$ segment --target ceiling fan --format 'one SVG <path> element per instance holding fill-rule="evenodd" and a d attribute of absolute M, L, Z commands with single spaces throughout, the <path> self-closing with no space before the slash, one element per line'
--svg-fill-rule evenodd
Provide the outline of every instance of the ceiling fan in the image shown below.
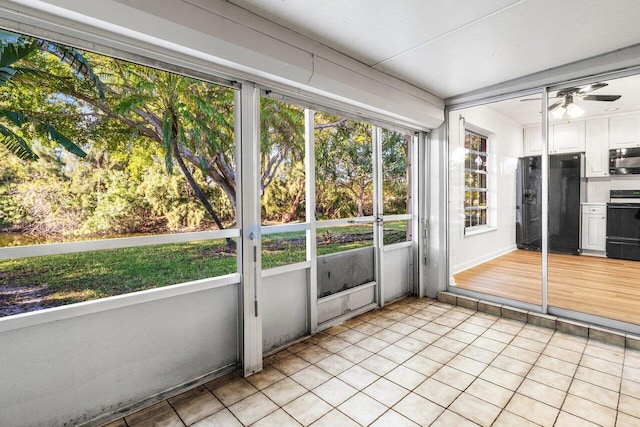
<path fill-rule="evenodd" d="M 560 99 L 548 107 L 548 110 L 551 111 L 554 118 L 562 118 L 566 112 L 572 118 L 580 117 L 585 111 L 575 103 L 576 100 L 612 102 L 621 98 L 621 95 L 587 95 L 591 92 L 602 88 L 609 85 L 606 83 L 594 83 L 588 85 L 578 86 L 560 90 L 553 98 Z M 540 98 L 530 98 L 520 100 L 525 101 L 540 100 Z"/>

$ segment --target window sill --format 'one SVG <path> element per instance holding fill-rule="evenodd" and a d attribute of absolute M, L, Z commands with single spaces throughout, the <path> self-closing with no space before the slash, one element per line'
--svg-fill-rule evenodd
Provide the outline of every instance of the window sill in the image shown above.
<path fill-rule="evenodd" d="M 464 236 L 466 237 L 473 236 L 486 233 L 488 232 L 497 231 L 497 227 L 489 226 L 485 226 L 487 227 L 483 227 L 471 230 L 465 230 L 465 232 Z"/>

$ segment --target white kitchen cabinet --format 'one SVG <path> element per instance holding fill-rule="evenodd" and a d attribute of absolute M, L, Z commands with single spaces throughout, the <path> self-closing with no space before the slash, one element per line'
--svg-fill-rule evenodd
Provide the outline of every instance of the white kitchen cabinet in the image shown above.
<path fill-rule="evenodd" d="M 602 252 L 606 251 L 606 204 L 601 204 L 586 203 L 582 205 L 582 244 L 581 246 L 583 250 Z"/>
<path fill-rule="evenodd" d="M 577 121 L 575 122 L 554 124 L 551 128 L 551 135 L 550 154 L 585 152 L 585 121 Z"/>
<path fill-rule="evenodd" d="M 524 156 L 536 156 L 542 154 L 542 136 L 541 127 L 533 127 L 531 128 L 525 128 L 523 136 L 524 144 Z"/>
<path fill-rule="evenodd" d="M 609 176 L 609 159 L 608 155 L 609 145 L 609 119 L 605 118 L 599 119 L 587 120 L 585 124 L 585 143 L 586 153 L 585 157 L 586 165 L 586 169 L 585 173 L 586 177 L 604 177 Z"/>
<path fill-rule="evenodd" d="M 610 117 L 609 122 L 609 145 L 611 149 L 635 147 L 640 147 L 640 113 L 631 114 Z"/>

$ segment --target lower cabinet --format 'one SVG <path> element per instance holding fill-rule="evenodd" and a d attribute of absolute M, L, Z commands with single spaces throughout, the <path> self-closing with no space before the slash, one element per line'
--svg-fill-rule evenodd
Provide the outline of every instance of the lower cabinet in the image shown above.
<path fill-rule="evenodd" d="M 582 205 L 582 244 L 581 246 L 583 250 L 604 252 L 606 249 L 606 204 L 590 204 L 586 203 Z"/>

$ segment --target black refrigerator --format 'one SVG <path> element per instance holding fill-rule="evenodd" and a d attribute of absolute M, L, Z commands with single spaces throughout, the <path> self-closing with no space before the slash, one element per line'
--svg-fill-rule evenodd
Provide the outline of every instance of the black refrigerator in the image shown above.
<path fill-rule="evenodd" d="M 582 153 L 549 155 L 549 219 L 548 223 L 549 245 L 549 252 L 580 255 L 580 221 Z M 540 156 L 518 158 L 517 183 L 516 221 L 516 241 L 518 249 L 542 250 L 542 160 Z"/>

